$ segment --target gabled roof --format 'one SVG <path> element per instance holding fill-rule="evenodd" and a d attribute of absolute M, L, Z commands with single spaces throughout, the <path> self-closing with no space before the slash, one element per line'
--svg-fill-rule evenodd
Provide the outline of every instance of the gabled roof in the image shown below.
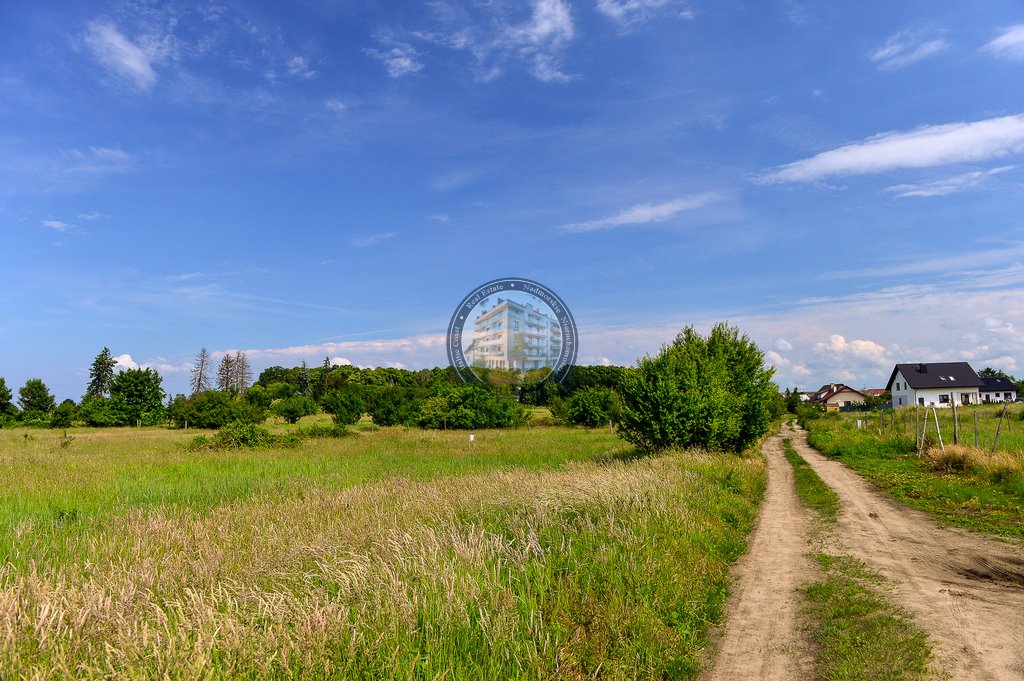
<path fill-rule="evenodd" d="M 886 385 L 886 389 L 891 389 L 898 371 L 910 386 L 916 390 L 924 388 L 975 387 L 980 387 L 984 385 L 982 380 L 967 362 L 949 362 L 947 363 L 916 363 L 896 364 Z"/>
<path fill-rule="evenodd" d="M 864 393 L 841 383 L 835 383 L 831 384 L 826 384 L 810 397 L 813 402 L 826 402 L 837 394 L 844 391 L 848 391 L 856 393 L 865 397 Z"/>
<path fill-rule="evenodd" d="M 1006 377 L 998 376 L 992 377 L 981 377 L 985 385 L 980 389 L 983 391 L 1016 391 L 1018 386 Z"/>
<path fill-rule="evenodd" d="M 876 397 L 880 396 L 886 392 L 886 389 L 882 388 L 873 388 L 871 389 L 867 389 L 866 392 L 868 395 Z"/>

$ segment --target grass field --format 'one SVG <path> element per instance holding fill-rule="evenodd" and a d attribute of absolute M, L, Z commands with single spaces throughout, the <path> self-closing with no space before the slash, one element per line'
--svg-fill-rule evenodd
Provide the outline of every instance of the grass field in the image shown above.
<path fill-rule="evenodd" d="M 983 405 L 959 410 L 961 448 L 951 447 L 953 430 L 951 409 L 937 410 L 946 454 L 935 439 L 920 458 L 916 453 L 913 408 L 897 410 L 895 414 L 883 412 L 879 422 L 879 414 L 837 414 L 802 422 L 809 432 L 808 442 L 826 455 L 838 459 L 866 477 L 899 501 L 926 512 L 947 524 L 1020 539 L 1024 537 L 1024 423 L 1019 417 L 1022 405 L 1011 405 L 1008 409 L 995 455 L 990 454 L 1003 405 Z M 973 449 L 975 412 L 978 416 L 980 449 Z M 928 436 L 936 437 L 934 418 L 929 410 Z M 858 418 L 864 421 L 860 429 L 855 425 Z M 922 409 L 919 415 L 919 424 L 926 412 Z"/>
<path fill-rule="evenodd" d="M 693 678 L 706 660 L 708 627 L 722 616 L 730 563 L 743 551 L 765 484 L 761 459 L 684 453 L 640 459 L 608 432 L 548 427 L 478 432 L 473 443 L 466 433 L 360 429 L 344 438 L 305 441 L 298 449 L 187 452 L 189 434 L 160 430 L 69 431 L 0 430 L 0 677 L 141 678 L 307 677 L 496 678 Z"/>

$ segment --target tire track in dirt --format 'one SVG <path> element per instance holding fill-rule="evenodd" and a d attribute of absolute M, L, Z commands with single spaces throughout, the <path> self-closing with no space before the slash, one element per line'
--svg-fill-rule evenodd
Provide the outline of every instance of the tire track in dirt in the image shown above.
<path fill-rule="evenodd" d="M 742 679 L 767 679 L 790 680 L 813 678 L 815 663 L 810 646 L 799 625 L 801 604 L 799 587 L 817 578 L 818 572 L 809 557 L 808 531 L 811 517 L 796 495 L 792 469 L 783 456 L 782 434 L 768 439 L 763 448 L 767 469 L 767 488 L 757 524 L 753 532 L 747 554 L 737 562 L 733 572 L 734 587 L 727 606 L 725 630 L 720 640 L 714 666 L 706 677 L 707 681 L 734 681 Z"/>
<path fill-rule="evenodd" d="M 802 428 L 784 428 L 783 436 L 790 437 L 798 452 L 840 497 L 842 508 L 834 533 L 845 549 L 895 584 L 891 599 L 915 615 L 915 620 L 936 642 L 936 653 L 940 668 L 954 679 L 986 680 L 1024 679 L 1024 548 L 958 529 L 940 527 L 924 513 L 906 507 L 886 497 L 863 478 L 840 463 L 826 458 L 808 445 Z"/>

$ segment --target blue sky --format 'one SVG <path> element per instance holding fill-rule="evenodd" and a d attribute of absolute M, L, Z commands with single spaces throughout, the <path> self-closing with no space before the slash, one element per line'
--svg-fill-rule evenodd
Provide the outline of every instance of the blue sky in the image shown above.
<path fill-rule="evenodd" d="M 199 348 L 248 351 L 256 368 L 324 360 L 415 368 L 445 364 L 443 333 L 455 304 L 476 285 L 501 276 L 532 277 L 559 293 L 575 313 L 582 362 L 630 364 L 690 323 L 704 329 L 720 319 L 737 324 L 763 347 L 783 384 L 811 388 L 831 380 L 869 387 L 883 384 L 894 362 L 964 359 L 1024 374 L 1024 6 L 1019 2 L 678 2 L 671 0 L 556 0 L 402 3 L 308 1 L 284 3 L 63 2 L 7 3 L 0 11 L 0 262 L 0 372 L 14 388 L 38 375 L 62 398 L 82 395 L 92 358 L 106 345 L 127 365 L 155 366 L 171 392 L 186 390 L 189 364 Z"/>

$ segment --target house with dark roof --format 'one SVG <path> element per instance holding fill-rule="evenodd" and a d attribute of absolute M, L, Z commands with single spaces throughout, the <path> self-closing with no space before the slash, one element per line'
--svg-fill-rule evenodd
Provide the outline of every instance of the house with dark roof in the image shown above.
<path fill-rule="evenodd" d="M 810 402 L 822 404 L 829 410 L 833 410 L 843 406 L 850 406 L 856 404 L 863 404 L 865 401 L 865 394 L 842 383 L 832 383 L 824 385 L 810 397 Z"/>
<path fill-rule="evenodd" d="M 1017 387 L 1015 383 L 1007 378 L 1002 376 L 987 376 L 981 377 L 984 384 L 979 390 L 980 398 L 981 402 L 987 403 L 994 402 L 1011 402 L 1017 399 Z"/>
<path fill-rule="evenodd" d="M 892 395 L 892 403 L 894 407 L 913 405 L 948 407 L 953 403 L 960 404 L 976 404 L 980 402 L 979 388 L 984 387 L 984 382 L 967 362 L 948 362 L 946 363 L 916 363 L 896 364 L 886 386 Z"/>

